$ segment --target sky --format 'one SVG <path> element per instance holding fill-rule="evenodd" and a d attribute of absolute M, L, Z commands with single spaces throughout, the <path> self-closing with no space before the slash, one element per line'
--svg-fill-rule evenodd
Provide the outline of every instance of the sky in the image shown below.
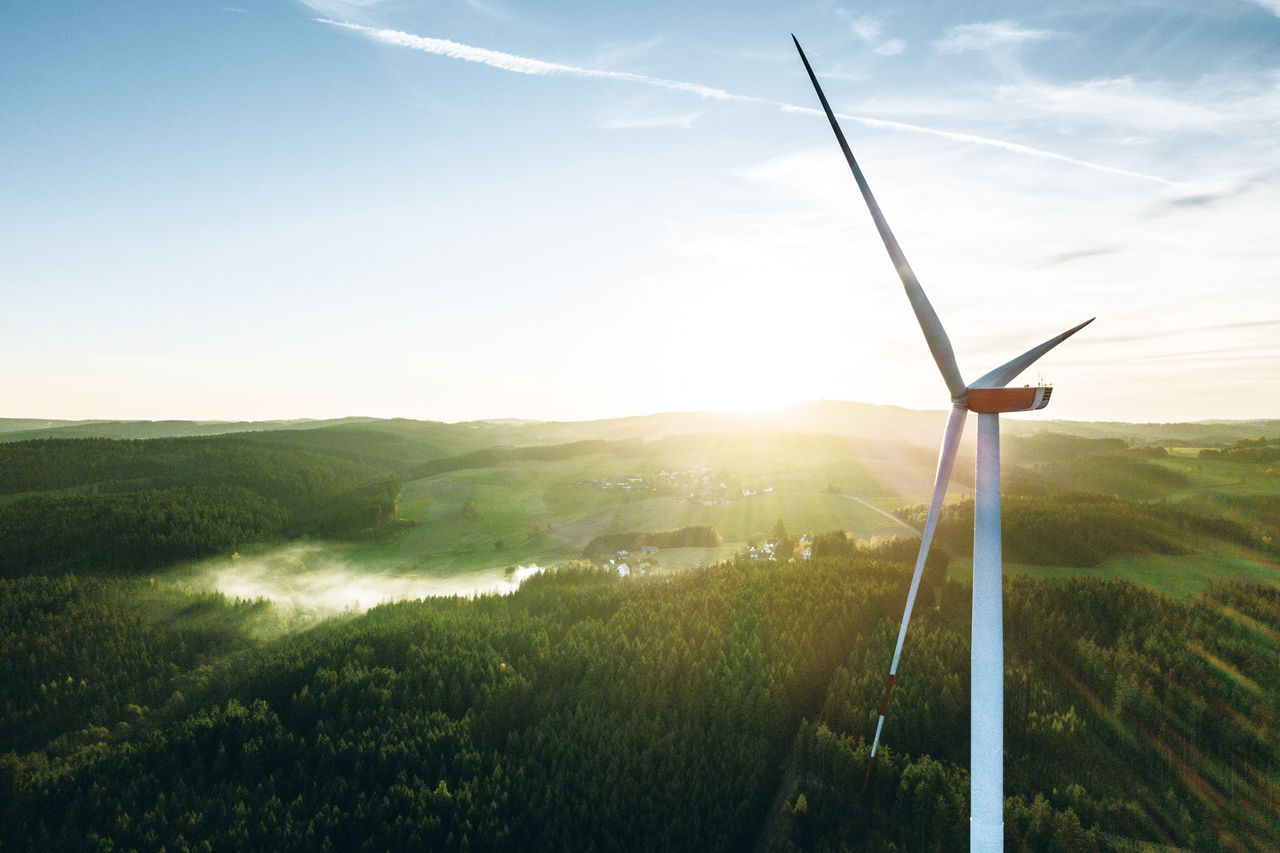
<path fill-rule="evenodd" d="M 818 398 L 944 409 L 949 398 L 790 40 L 802 42 L 885 214 L 949 333 L 967 381 L 1082 320 L 1098 319 L 1017 380 L 1055 383 L 1051 418 L 1133 421 L 1280 418 L 1280 0 L 1046 0 L 1042 2 L 510 2 L 506 0 L 327 0 L 7 3 L 0 20 L 0 417 L 87 419 L 260 419 L 374 416 L 456 421 L 489 418 L 578 420 L 666 411 L 767 409 Z"/>

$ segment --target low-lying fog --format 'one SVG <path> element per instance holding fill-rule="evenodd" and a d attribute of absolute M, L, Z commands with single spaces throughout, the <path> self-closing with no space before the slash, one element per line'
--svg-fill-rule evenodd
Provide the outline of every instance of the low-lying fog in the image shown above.
<path fill-rule="evenodd" d="M 345 560 L 337 549 L 322 544 L 294 544 L 262 555 L 226 558 L 206 562 L 195 569 L 195 582 L 215 589 L 227 597 L 248 600 L 267 599 L 284 609 L 292 609 L 300 615 L 328 616 L 343 613 L 358 613 L 384 602 L 437 596 L 503 594 L 515 591 L 523 580 L 542 571 L 538 565 L 520 566 L 513 570 L 498 568 L 472 571 L 445 576 L 405 573 L 401 571 L 383 571 Z"/>

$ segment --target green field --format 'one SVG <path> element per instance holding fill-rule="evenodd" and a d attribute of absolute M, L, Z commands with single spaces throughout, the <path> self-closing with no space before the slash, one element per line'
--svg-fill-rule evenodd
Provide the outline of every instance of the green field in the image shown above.
<path fill-rule="evenodd" d="M 591 538 L 611 533 L 660 531 L 692 526 L 712 526 L 724 537 L 724 546 L 709 555 L 701 549 L 675 549 L 659 555 L 657 564 L 666 570 L 686 567 L 741 550 L 753 537 L 767 538 L 780 518 L 795 533 L 845 529 L 867 538 L 906 530 L 854 498 L 888 511 L 920 497 L 891 490 L 850 455 L 831 448 L 798 448 L 778 457 L 776 442 L 734 441 L 685 450 L 650 449 L 630 459 L 602 452 L 564 460 L 521 460 L 488 467 L 459 470 L 407 482 L 399 495 L 400 518 L 407 527 L 394 541 L 356 546 L 347 553 L 348 558 L 440 573 L 515 564 L 546 564 L 579 557 Z M 464 509 L 469 501 L 474 503 L 474 515 Z"/>
<path fill-rule="evenodd" d="M 1212 584 L 1237 581 L 1261 583 L 1280 584 L 1280 564 L 1267 562 L 1240 550 L 1233 550 L 1214 543 L 1205 543 L 1205 550 L 1185 555 L 1127 555 L 1111 558 L 1098 567 L 1052 566 L 1005 562 L 1004 567 L 1006 575 L 1017 574 L 1038 578 L 1086 578 L 1104 580 L 1123 580 L 1137 583 L 1174 597 L 1184 597 L 1204 591 Z M 953 579 L 968 584 L 972 578 L 972 558 L 966 556 L 953 559 L 948 570 Z"/>
<path fill-rule="evenodd" d="M 652 571 L 676 571 L 726 558 L 770 534 L 780 519 L 792 534 L 845 530 L 860 540 L 912 535 L 906 526 L 883 515 L 926 500 L 931 482 L 931 460 L 927 451 L 889 455 L 882 448 L 822 437 L 760 433 L 648 441 L 623 455 L 613 450 L 554 460 L 510 459 L 486 467 L 464 468 L 406 482 L 398 496 L 402 533 L 392 540 L 355 545 L 345 553 L 348 560 L 437 575 L 514 565 L 550 565 L 582 557 L 584 547 L 596 536 L 707 525 L 725 539 L 720 549 L 674 549 L 649 557 Z M 1041 487 L 1113 495 L 1133 512 L 1174 510 L 1231 523 L 1258 541 L 1226 540 L 1199 529 L 1159 525 L 1160 536 L 1180 553 L 1120 552 L 1092 565 L 1046 565 L 1012 556 L 1006 558 L 1006 571 L 1041 577 L 1085 577 L 1131 580 L 1178 597 L 1201 591 L 1216 581 L 1276 582 L 1277 556 L 1260 547 L 1275 532 L 1273 519 L 1256 501 L 1280 494 L 1280 478 L 1269 464 L 1200 455 L 1200 448 L 1131 447 L 1117 441 L 1045 436 L 1013 440 L 1005 477 L 1009 499 L 1039 495 Z M 972 567 L 965 547 L 953 547 L 952 577 L 967 581 Z M 961 460 L 949 500 L 963 500 L 970 490 Z M 1094 532 L 1087 526 L 1068 534 L 1088 539 Z"/>
<path fill-rule="evenodd" d="M 1179 511 L 1212 522 L 1199 527 L 1160 527 L 1160 533 L 1182 553 L 1116 553 L 1096 565 L 1046 565 L 1024 560 L 1005 560 L 1005 572 L 1041 578 L 1075 577 L 1133 581 L 1179 598 L 1204 591 L 1213 583 L 1280 583 L 1280 556 L 1273 547 L 1280 533 L 1280 473 L 1273 462 L 1263 459 L 1241 460 L 1214 447 L 1157 446 L 1124 452 L 1148 454 L 1146 474 L 1122 483 L 1117 490 L 1122 495 L 1142 494 L 1142 499 L 1128 501 L 1132 507 Z M 1081 492 L 1105 492 L 1117 485 L 1114 470 L 1107 471 L 1120 455 L 1082 458 L 1064 463 L 1022 458 L 1029 468 L 1052 478 L 1058 488 L 1072 482 Z M 966 583 L 971 579 L 972 559 L 960 551 L 949 567 L 951 576 Z M 1213 524 L 1233 527 L 1236 537 L 1214 535 Z M 1182 482 L 1164 481 L 1160 471 L 1171 473 Z M 1094 532 L 1085 527 L 1074 534 L 1088 538 Z M 1024 487 L 1028 481 L 1025 470 L 1019 481 Z"/>

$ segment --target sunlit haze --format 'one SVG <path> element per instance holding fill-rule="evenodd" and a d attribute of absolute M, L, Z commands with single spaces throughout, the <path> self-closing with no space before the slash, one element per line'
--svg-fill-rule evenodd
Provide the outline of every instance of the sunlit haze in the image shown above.
<path fill-rule="evenodd" d="M 1280 417 L 1280 242 L 1275 236 L 1280 197 L 1280 9 L 1274 1 L 1125 3 L 631 4 L 308 0 L 304 2 L 224 4 L 7 3 L 0 11 L 0 362 L 0 417 L 255 419 L 364 415 L 453 421 L 497 417 L 584 419 L 677 410 L 768 408 L 824 398 L 942 409 L 948 396 L 794 49 L 791 32 L 803 43 L 890 223 L 951 336 L 966 381 L 1089 316 L 1098 320 L 1018 380 L 1055 383 L 1051 418 L 1146 421 Z"/>
<path fill-rule="evenodd" d="M 395 570 L 379 571 L 365 563 L 355 564 L 332 546 L 303 542 L 260 554 L 217 559 L 183 570 L 202 585 L 212 587 L 229 598 L 250 601 L 265 599 L 300 616 L 322 618 L 338 614 L 362 612 L 382 603 L 436 596 L 506 594 L 517 590 L 521 582 L 543 570 L 537 565 L 475 570 L 443 575 L 418 573 L 407 574 Z"/>

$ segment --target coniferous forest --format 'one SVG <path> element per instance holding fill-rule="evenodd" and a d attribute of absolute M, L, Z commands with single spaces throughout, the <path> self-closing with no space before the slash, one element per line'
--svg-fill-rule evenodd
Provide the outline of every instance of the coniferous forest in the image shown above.
<path fill-rule="evenodd" d="M 863 789 L 874 726 L 915 552 L 905 539 L 865 543 L 837 531 L 814 536 L 812 560 L 733 560 L 686 572 L 622 576 L 580 560 L 526 580 L 515 594 L 395 602 L 330 620 L 291 624 L 267 600 L 239 600 L 155 573 L 174 561 L 302 535 L 392 536 L 401 469 L 387 456 L 337 454 L 318 436 L 299 442 L 237 438 L 0 445 L 8 500 L 0 510 L 0 847 L 7 850 L 959 850 L 967 848 L 969 587 L 947 576 L 945 550 L 929 563 L 878 757 Z M 1280 590 L 1273 584 L 1227 580 L 1178 598 L 1126 579 L 1006 576 L 1006 849 L 1256 851 L 1273 847 L 1280 830 Z M 1099 532 L 1049 566 L 1097 566 L 1113 554 L 1178 555 L 1198 536 L 1268 554 L 1272 510 L 1262 497 L 1230 514 L 1209 512 L 1206 502 L 1149 502 L 1127 493 L 1088 497 L 1025 491 L 1008 504 L 1009 548 L 1062 529 Z M 966 504 L 959 501 L 943 523 L 946 551 L 963 554 Z M 1141 482 L 1145 464 L 1121 448 L 1091 448 L 1131 460 Z M 572 459 L 597 447 L 550 453 Z"/>

